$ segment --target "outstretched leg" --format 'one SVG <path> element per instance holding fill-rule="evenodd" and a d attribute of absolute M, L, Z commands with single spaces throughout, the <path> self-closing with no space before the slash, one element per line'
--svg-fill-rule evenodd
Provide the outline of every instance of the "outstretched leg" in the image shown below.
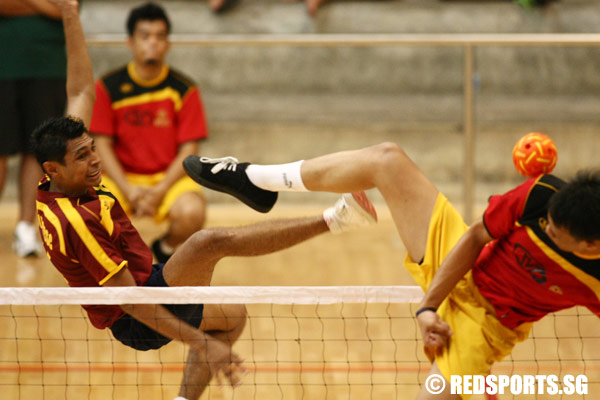
<path fill-rule="evenodd" d="M 191 156 L 184 161 L 184 167 L 189 176 L 206 187 L 231 194 L 262 213 L 270 210 L 276 200 L 276 196 L 268 196 L 274 192 L 283 191 L 307 190 L 335 192 L 352 192 L 376 187 L 381 192 L 389 207 L 399 233 L 411 258 L 416 261 L 421 260 L 425 251 L 429 221 L 438 195 L 438 191 L 399 146 L 393 143 L 384 143 L 358 150 L 335 153 L 296 163 L 263 166 L 241 163 L 230 157 L 219 159 L 208 159 Z"/>
<path fill-rule="evenodd" d="M 169 286 L 185 286 L 192 285 L 209 286 L 214 267 L 219 260 L 227 256 L 255 256 L 267 254 L 290 247 L 329 230 L 322 217 L 313 217 L 308 218 L 270 221 L 242 227 L 207 228 L 193 234 L 174 254 L 166 264 L 163 271 L 165 280 Z"/>
<path fill-rule="evenodd" d="M 301 176 L 307 190 L 341 192 L 363 190 L 376 187 L 382 194 L 389 208 L 400 236 L 411 258 L 416 261 L 421 260 L 424 255 L 430 218 L 439 192 L 400 147 L 391 143 L 385 143 L 359 150 L 336 153 L 305 161 L 301 168 Z"/>

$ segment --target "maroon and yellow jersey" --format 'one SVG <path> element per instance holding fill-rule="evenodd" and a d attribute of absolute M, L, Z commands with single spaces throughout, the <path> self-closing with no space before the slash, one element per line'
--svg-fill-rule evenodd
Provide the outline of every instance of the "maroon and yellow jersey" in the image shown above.
<path fill-rule="evenodd" d="M 481 293 L 495 308 L 498 319 L 507 327 L 513 328 L 523 323 L 539 320 L 548 313 L 579 305 L 585 306 L 600 317 L 600 256 L 594 258 L 562 251 L 554 243 L 545 233 L 547 222 L 547 207 L 549 199 L 558 189 L 564 185 L 563 181 L 551 175 L 544 175 L 536 179 L 530 179 L 507 193 L 491 197 L 483 218 L 487 230 L 495 240 L 486 246 L 481 253 L 473 269 L 473 278 Z"/>
<path fill-rule="evenodd" d="M 207 138 L 207 131 L 203 108 L 198 90 L 188 78 L 165 65 L 159 76 L 151 81 L 144 81 L 136 73 L 132 62 L 126 66 L 109 73 L 96 82 L 96 100 L 94 106 L 90 132 L 114 137 L 114 150 L 126 173 L 151 174 L 165 171 L 177 155 L 179 145 L 186 142 Z"/>
<path fill-rule="evenodd" d="M 40 231 L 47 254 L 53 264 L 64 277 L 71 287 L 96 287 L 102 285 L 123 268 L 128 268 L 138 285 L 143 285 L 150 276 L 152 269 L 152 255 L 116 199 L 103 185 L 88 190 L 86 195 L 75 197 L 68 197 L 61 193 L 47 191 L 51 182 L 45 177 L 39 184 L 37 198 L 37 212 Z M 100 329 L 112 326 L 113 322 L 125 314 L 117 305 L 83 305 L 93 325 Z"/>

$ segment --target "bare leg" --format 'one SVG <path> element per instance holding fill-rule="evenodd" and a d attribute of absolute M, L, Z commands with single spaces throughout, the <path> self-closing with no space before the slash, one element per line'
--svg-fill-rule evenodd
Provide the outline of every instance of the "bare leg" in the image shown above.
<path fill-rule="evenodd" d="M 197 193 L 185 193 L 178 197 L 169 211 L 169 215 L 170 223 L 167 235 L 164 238 L 166 244 L 174 248 L 181 244 L 194 233 L 198 231 L 203 227 L 205 220 L 205 212 L 206 202 L 204 198 Z"/>
<path fill-rule="evenodd" d="M 222 258 L 228 256 L 254 256 L 267 254 L 287 248 L 320 234 L 328 231 L 328 228 L 322 217 L 315 217 L 284 220 L 276 220 L 243 227 L 227 228 L 208 228 L 195 233 L 176 251 L 166 264 L 163 271 L 165 280 L 169 286 L 182 286 L 193 285 L 204 286 L 209 285 L 215 264 Z"/>
<path fill-rule="evenodd" d="M 34 157 L 30 155 L 23 155 L 20 172 L 19 194 L 20 210 L 19 220 L 33 223 L 36 213 L 36 207 L 35 203 L 37 194 L 37 184 L 43 175 L 41 168 Z"/>
<path fill-rule="evenodd" d="M 242 332 L 246 321 L 246 310 L 244 305 L 216 305 L 210 304 L 205 306 L 203 314 L 203 320 L 200 328 L 215 338 L 231 346 L 238 339 Z M 199 398 L 209 383 L 212 378 L 210 370 L 206 365 L 206 359 L 204 355 L 190 348 L 180 390 L 179 395 L 190 400 L 195 400 Z"/>
<path fill-rule="evenodd" d="M 433 394 L 428 391 L 425 387 L 422 387 L 420 392 L 416 400 L 460 400 L 461 398 L 458 394 L 451 395 L 451 389 L 450 384 L 444 378 L 445 383 L 445 387 L 443 391 L 438 394 Z M 438 375 L 442 378 L 442 375 L 435 361 L 430 371 L 430 376 L 434 375 Z"/>
<path fill-rule="evenodd" d="M 391 143 L 384 143 L 359 150 L 335 153 L 305 161 L 301 168 L 302 179 L 306 188 L 313 191 L 352 192 L 376 187 L 382 194 L 390 210 L 400 236 L 411 258 L 416 261 L 421 260 L 424 255 L 430 218 L 439 192 L 398 145 Z"/>

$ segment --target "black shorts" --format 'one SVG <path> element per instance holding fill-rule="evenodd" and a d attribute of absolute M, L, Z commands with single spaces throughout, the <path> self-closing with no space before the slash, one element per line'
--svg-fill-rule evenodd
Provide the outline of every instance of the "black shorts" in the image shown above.
<path fill-rule="evenodd" d="M 115 322 L 110 328 L 115 338 L 124 344 L 135 349 L 143 351 L 157 349 L 169 343 L 172 339 L 166 337 L 155 331 L 132 317 L 128 313 Z M 201 325 L 203 310 L 203 305 L 187 304 L 176 304 L 174 305 L 164 305 L 167 309 L 180 319 L 197 328 Z M 164 279 L 162 271 L 164 264 L 154 264 L 153 271 L 150 277 L 144 286 L 155 287 L 168 287 Z"/>
<path fill-rule="evenodd" d="M 64 116 L 66 100 L 65 78 L 48 79 L 29 79 L 7 80 L 0 79 L 0 126 L 2 130 L 0 137 L 0 156 L 4 156 L 21 153 L 31 153 L 29 142 L 33 130 L 48 118 Z"/>

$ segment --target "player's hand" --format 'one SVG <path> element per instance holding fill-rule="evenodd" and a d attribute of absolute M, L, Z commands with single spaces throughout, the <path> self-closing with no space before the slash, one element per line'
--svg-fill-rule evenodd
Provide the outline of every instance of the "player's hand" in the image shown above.
<path fill-rule="evenodd" d="M 144 197 L 148 190 L 148 189 L 144 187 L 131 185 L 125 193 L 126 198 L 129 203 L 132 210 L 132 213 L 137 214 L 138 212 L 139 204 L 140 200 Z"/>
<path fill-rule="evenodd" d="M 448 339 L 453 333 L 448 324 L 440 318 L 436 312 L 430 310 L 426 310 L 418 315 L 417 319 L 421 332 L 425 348 L 436 354 L 439 354 L 448 341 Z"/>
<path fill-rule="evenodd" d="M 218 384 L 221 385 L 224 376 L 232 387 L 236 387 L 242 384 L 242 377 L 248 372 L 242 364 L 244 360 L 240 356 L 233 352 L 230 346 L 215 339 L 206 341 L 206 348 L 198 351 L 202 351 L 206 352 L 206 359 L 211 373 L 216 379 Z"/>
<path fill-rule="evenodd" d="M 140 197 L 137 203 L 136 214 L 138 216 L 151 216 L 155 215 L 162 201 L 164 195 L 163 192 L 155 187 L 153 187 L 144 192 L 143 196 Z"/>

